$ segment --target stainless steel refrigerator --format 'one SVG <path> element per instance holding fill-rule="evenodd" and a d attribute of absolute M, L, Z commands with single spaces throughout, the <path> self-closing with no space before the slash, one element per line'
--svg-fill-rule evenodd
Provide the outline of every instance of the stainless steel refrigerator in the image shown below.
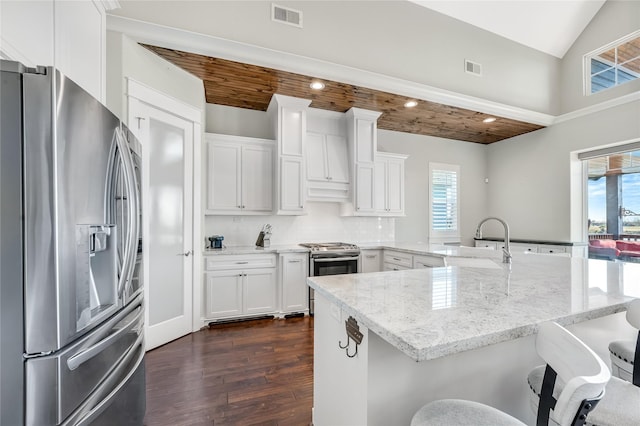
<path fill-rule="evenodd" d="M 26 68 L 17 62 L 1 61 L 0 112 L 0 201 L 0 422 L 1 426 L 30 425 L 142 425 L 145 408 L 144 334 L 144 309 L 141 276 L 140 144 L 113 114 L 72 81 L 51 67 Z"/>

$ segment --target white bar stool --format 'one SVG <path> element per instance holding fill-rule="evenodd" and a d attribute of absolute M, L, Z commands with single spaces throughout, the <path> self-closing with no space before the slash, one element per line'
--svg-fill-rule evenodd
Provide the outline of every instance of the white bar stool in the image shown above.
<path fill-rule="evenodd" d="M 538 410 L 537 426 L 548 425 L 573 426 L 585 424 L 586 417 L 603 395 L 605 386 L 611 377 L 609 370 L 602 360 L 586 345 L 567 330 L 552 321 L 540 325 L 536 341 L 536 351 L 547 363 L 542 387 L 543 401 Z M 474 402 L 458 400 L 439 400 L 427 404 L 418 410 L 412 419 L 411 426 L 434 425 L 465 425 L 474 426 L 525 425 L 522 422 L 492 407 Z M 565 385 L 561 391 L 553 391 L 557 375 Z"/>
<path fill-rule="evenodd" d="M 620 378 L 612 377 L 606 386 L 604 395 L 597 405 L 589 415 L 586 425 L 605 426 L 640 426 L 640 387 L 636 386 L 629 381 L 622 379 L 633 378 L 633 364 L 627 363 L 628 367 L 624 368 L 624 359 L 611 355 L 614 376 L 616 371 L 621 370 Z M 532 370 L 527 378 L 531 390 L 530 401 L 533 412 L 537 411 L 540 398 L 540 388 L 543 382 L 544 366 L 540 366 Z M 627 313 L 627 319 L 632 326 L 640 329 L 640 299 L 635 299 L 629 306 Z M 616 348 L 619 354 L 621 348 L 626 348 L 632 355 L 626 355 L 626 360 L 633 359 L 638 353 L 634 354 L 636 342 L 632 341 L 620 341 L 610 343 L 609 349 Z M 554 394 L 562 389 L 566 385 L 562 380 L 558 380 Z"/>
<path fill-rule="evenodd" d="M 606 386 L 604 395 L 589 415 L 585 424 L 589 426 L 636 426 L 640 425 L 640 387 L 635 386 L 629 382 L 620 379 L 616 377 L 612 377 Z M 529 385 L 532 391 L 530 395 L 530 401 L 532 409 L 535 412 L 538 408 L 540 397 L 539 389 L 543 380 L 544 366 L 533 369 L 528 377 Z M 554 390 L 554 395 L 562 390 L 565 384 L 559 379 Z M 558 424 L 550 420 L 549 425 L 555 426 Z"/>
<path fill-rule="evenodd" d="M 612 375 L 619 378 L 630 382 L 637 386 L 640 386 L 640 368 L 634 370 L 634 365 L 640 365 L 640 330 L 638 334 L 639 337 L 635 341 L 631 340 L 614 341 L 609 344 L 609 349 L 612 368 Z M 640 329 L 640 299 L 635 299 L 629 306 L 626 313 L 626 319 L 635 329 Z"/>

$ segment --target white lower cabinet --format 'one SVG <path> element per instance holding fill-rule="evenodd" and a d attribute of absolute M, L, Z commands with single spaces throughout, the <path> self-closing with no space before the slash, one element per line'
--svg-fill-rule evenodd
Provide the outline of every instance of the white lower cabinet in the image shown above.
<path fill-rule="evenodd" d="M 360 254 L 361 264 L 359 270 L 359 272 L 365 273 L 370 272 L 381 272 L 383 269 L 383 257 L 382 250 L 376 249 L 370 250 L 361 250 L 361 256 Z"/>
<path fill-rule="evenodd" d="M 573 254 L 573 246 L 567 246 L 542 243 L 538 243 L 510 242 L 510 249 L 511 253 L 530 253 L 553 254 L 568 256 L 576 255 L 577 256 L 581 255 L 577 253 Z M 491 248 L 494 249 L 502 250 L 505 246 L 503 241 L 497 241 L 475 240 L 475 247 Z"/>
<path fill-rule="evenodd" d="M 278 312 L 275 258 L 274 254 L 266 255 L 220 255 L 207 257 L 205 261 L 205 319 L 215 319 L 251 316 L 259 314 L 274 313 Z"/>
<path fill-rule="evenodd" d="M 384 250 L 384 271 L 416 269 L 439 267 L 445 267 L 445 257 L 422 255 L 414 255 L 403 252 L 388 250 Z"/>
<path fill-rule="evenodd" d="M 306 253 L 288 253 L 279 255 L 279 263 L 282 299 L 281 304 L 281 311 L 284 313 L 301 312 L 308 310 L 308 287 L 306 281 L 308 274 L 308 257 L 310 256 Z"/>
<path fill-rule="evenodd" d="M 418 269 L 438 267 L 445 267 L 445 258 L 443 257 L 434 256 L 418 255 L 413 255 L 413 268 Z"/>
<path fill-rule="evenodd" d="M 244 279 L 243 283 L 244 289 L 244 307 L 243 312 L 247 314 L 257 314 L 270 313 L 277 310 L 276 296 L 277 292 L 276 285 L 276 272 L 273 267 L 268 269 L 256 269 L 243 271 L 244 275 Z"/>
<path fill-rule="evenodd" d="M 243 303 L 243 277 L 241 271 L 219 271 L 217 272 L 208 272 L 205 274 L 206 280 L 206 318 L 214 318 L 227 317 L 241 315 L 243 312 L 242 301 Z"/>

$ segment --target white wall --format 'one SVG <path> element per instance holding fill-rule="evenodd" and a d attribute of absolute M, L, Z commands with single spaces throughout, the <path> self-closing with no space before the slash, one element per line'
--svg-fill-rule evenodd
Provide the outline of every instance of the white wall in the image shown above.
<path fill-rule="evenodd" d="M 489 173 L 488 197 L 487 201 L 488 213 L 506 219 L 511 227 L 512 237 L 566 241 L 579 241 L 584 238 L 587 218 L 582 216 L 582 179 L 578 170 L 572 166 L 572 152 L 591 149 L 602 146 L 627 142 L 640 138 L 640 101 L 636 101 L 568 121 L 562 122 L 538 131 L 489 145 L 487 169 Z M 563 111 L 569 111 L 588 106 L 640 90 L 640 80 L 590 96 L 582 96 L 582 56 L 587 53 L 635 30 L 640 29 L 640 2 L 613 1 L 608 0 L 564 57 L 562 68 L 562 87 Z M 493 229 L 494 235 L 502 235 L 496 228 L 488 228 L 487 236 Z"/>
<path fill-rule="evenodd" d="M 486 31 L 406 1 L 276 1 L 280 5 L 303 11 L 304 29 L 271 22 L 271 1 L 205 1 L 195 2 L 173 1 L 126 1 L 114 14 L 228 39 L 353 67 L 540 112 L 554 114 L 560 109 L 557 97 L 560 60 Z M 483 78 L 464 73 L 464 58 L 483 64 Z"/>
<path fill-rule="evenodd" d="M 273 139 L 273 130 L 266 112 L 219 105 L 207 103 L 205 113 L 206 132 L 267 139 Z"/>
<path fill-rule="evenodd" d="M 429 181 L 428 168 L 429 162 L 434 162 L 460 165 L 460 236 L 462 245 L 472 245 L 475 229 L 480 220 L 486 216 L 487 210 L 486 200 L 488 185 L 483 182 L 487 174 L 487 146 L 479 144 L 391 131 L 378 130 L 378 150 L 410 155 L 405 164 L 405 209 L 406 217 L 396 219 L 395 241 L 426 241 L 429 237 L 428 211 L 429 207 Z"/>
<path fill-rule="evenodd" d="M 512 237 L 565 241 L 578 240 L 577 230 L 572 233 L 571 220 L 571 198 L 576 196 L 577 186 L 572 186 L 570 165 L 571 153 L 575 151 L 640 139 L 640 100 L 549 127 L 538 131 L 489 145 L 487 169 L 489 173 L 488 198 L 488 213 L 506 219 L 510 225 Z M 574 209 L 582 207 L 577 204 Z"/>
<path fill-rule="evenodd" d="M 107 31 L 107 94 L 106 98 L 107 106 L 120 118 L 126 122 L 127 116 L 126 78 L 131 78 L 139 82 L 174 98 L 204 111 L 205 107 L 204 92 L 204 87 L 201 80 L 147 50 L 125 35 L 111 31 Z"/>
<path fill-rule="evenodd" d="M 583 56 L 588 53 L 635 31 L 640 29 L 640 1 L 624 1 L 608 0 L 573 45 L 562 60 L 561 73 L 561 109 L 563 113 L 568 112 L 635 92 L 640 91 L 640 79 L 588 96 L 583 96 Z"/>

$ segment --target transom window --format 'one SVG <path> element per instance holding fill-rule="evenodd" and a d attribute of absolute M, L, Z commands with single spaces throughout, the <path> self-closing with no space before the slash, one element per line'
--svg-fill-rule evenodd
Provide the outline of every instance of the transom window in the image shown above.
<path fill-rule="evenodd" d="M 640 30 L 584 56 L 585 74 L 585 94 L 592 94 L 640 78 Z"/>

